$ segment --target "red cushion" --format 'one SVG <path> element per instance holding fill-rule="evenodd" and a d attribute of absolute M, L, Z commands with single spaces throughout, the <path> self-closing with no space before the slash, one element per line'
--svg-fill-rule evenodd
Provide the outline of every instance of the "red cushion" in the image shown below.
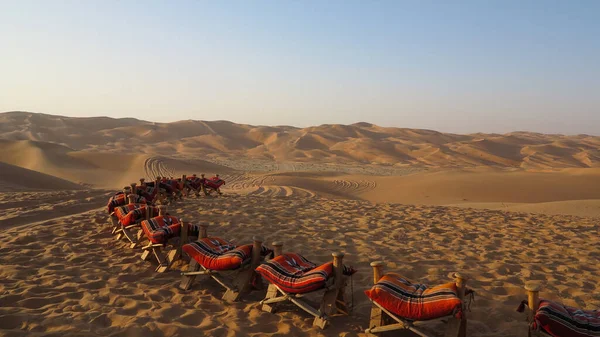
<path fill-rule="evenodd" d="M 221 179 L 214 177 L 213 178 L 205 180 L 205 186 L 209 187 L 213 189 L 216 189 L 225 184 L 225 181 Z"/>
<path fill-rule="evenodd" d="M 116 207 L 113 212 L 116 217 L 120 220 L 124 217 L 130 212 L 134 210 L 142 207 L 146 205 L 144 204 L 132 203 L 121 206 L 117 207 Z"/>
<path fill-rule="evenodd" d="M 372 300 L 390 312 L 408 320 L 419 321 L 434 319 L 450 315 L 459 315 L 462 311 L 461 301 L 458 297 L 457 290 L 455 283 L 448 283 L 433 287 L 429 287 L 423 284 L 413 282 L 396 273 L 388 273 L 381 278 L 371 289 L 365 291 L 366 295 Z"/>
<path fill-rule="evenodd" d="M 222 239 L 217 237 L 201 238 L 196 242 L 184 245 L 183 249 L 187 254 L 201 265 L 207 269 L 214 270 L 233 270 L 238 268 L 251 259 L 253 246 L 252 244 L 237 247 Z"/>
<path fill-rule="evenodd" d="M 563 305 L 557 302 L 541 299 L 538 310 L 535 315 L 535 324 L 540 327 L 546 332 L 552 336 L 557 337 L 600 337 L 600 311 L 596 310 L 583 310 Z"/>
<path fill-rule="evenodd" d="M 175 217 L 166 215 L 168 216 L 160 216 L 147 220 L 141 221 L 141 227 L 149 241 L 155 244 L 166 244 L 168 240 L 174 237 L 179 236 L 181 227 L 179 220 Z M 198 236 L 199 228 L 197 225 L 188 224 L 188 236 Z"/>
<path fill-rule="evenodd" d="M 293 253 L 285 253 L 262 264 L 255 271 L 272 283 L 277 285 L 283 290 L 289 293 L 307 293 L 324 287 L 327 281 L 333 274 L 333 262 L 326 263 L 317 267 L 315 264 L 309 261 L 301 255 Z M 344 266 L 344 275 L 350 275 L 356 271 L 349 267 Z"/>
<path fill-rule="evenodd" d="M 159 212 L 158 208 L 153 206 L 149 206 L 141 204 L 134 204 L 137 205 L 142 205 L 142 207 L 136 208 L 132 210 L 123 217 L 118 220 L 124 226 L 128 226 L 133 224 L 146 217 L 146 209 L 149 208 L 149 216 L 152 217 L 156 216 Z M 116 210 L 115 213 L 116 215 Z"/>
<path fill-rule="evenodd" d="M 128 200 L 123 192 L 118 192 L 110 198 L 109 199 L 107 206 L 108 213 L 111 214 L 114 210 L 116 207 L 123 206 L 129 203 Z M 144 197 L 137 195 L 136 196 L 135 200 L 134 198 L 134 203 L 146 203 L 146 201 Z"/>

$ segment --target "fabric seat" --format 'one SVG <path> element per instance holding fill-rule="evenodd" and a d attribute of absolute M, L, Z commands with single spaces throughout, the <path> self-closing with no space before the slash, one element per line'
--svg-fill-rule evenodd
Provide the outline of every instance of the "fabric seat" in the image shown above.
<path fill-rule="evenodd" d="M 583 310 L 563 305 L 557 302 L 541 299 L 539 308 L 534 317 L 535 325 L 554 337 L 600 337 L 600 311 L 596 310 Z"/>
<path fill-rule="evenodd" d="M 129 203 L 131 204 L 122 205 L 124 206 L 115 207 L 114 211 L 113 211 L 115 216 L 120 220 L 126 216 L 132 211 L 140 208 L 144 206 L 145 206 L 145 204 L 133 203 Z"/>
<path fill-rule="evenodd" d="M 200 188 L 203 184 L 203 180 L 201 178 L 195 177 L 188 177 L 188 186 L 196 190 Z"/>
<path fill-rule="evenodd" d="M 213 189 L 217 189 L 221 187 L 221 186 L 225 184 L 225 181 L 221 179 L 214 177 L 210 179 L 206 179 L 204 183 L 205 185 L 206 186 Z"/>
<path fill-rule="evenodd" d="M 133 225 L 135 223 L 146 216 L 146 209 L 149 207 L 150 216 L 155 215 L 159 213 L 158 207 L 143 205 L 145 204 L 133 204 L 136 205 L 141 205 L 141 207 L 134 208 L 125 215 L 119 218 L 119 223 L 125 226 Z M 115 214 L 117 213 L 115 210 Z"/>
<path fill-rule="evenodd" d="M 109 199 L 107 206 L 108 213 L 111 214 L 114 210 L 117 207 L 127 205 L 129 202 L 128 198 L 127 198 L 123 192 L 118 192 L 110 198 Z M 144 197 L 137 195 L 136 196 L 134 200 L 134 203 L 146 203 L 146 201 Z"/>
<path fill-rule="evenodd" d="M 151 219 L 142 221 L 141 226 L 148 240 L 154 244 L 166 244 L 168 240 L 179 235 L 181 227 L 179 219 L 173 216 L 166 215 L 168 216 L 158 216 Z M 199 230 L 199 226 L 188 224 L 188 236 L 198 236 Z"/>
<path fill-rule="evenodd" d="M 412 321 L 422 321 L 439 318 L 446 316 L 453 315 L 458 318 L 462 316 L 462 305 L 457 293 L 456 282 L 448 283 L 432 287 L 426 285 L 413 282 L 398 274 L 394 273 L 387 273 L 370 289 L 365 291 L 365 294 L 372 300 L 390 312 L 402 318 Z"/>
<path fill-rule="evenodd" d="M 252 256 L 253 244 L 243 245 L 238 247 L 218 237 L 210 237 L 208 238 L 203 238 L 195 242 L 183 246 L 183 250 L 193 259 L 195 260 L 206 269 L 218 271 L 225 270 L 234 270 L 239 268 L 250 260 Z M 261 255 L 265 256 L 272 251 L 262 245 Z"/>
<path fill-rule="evenodd" d="M 327 281 L 333 274 L 333 262 L 329 262 L 319 266 L 311 262 L 299 254 L 291 253 L 284 253 L 259 266 L 256 270 L 260 275 L 283 290 L 289 293 L 306 293 L 320 289 L 325 286 Z M 344 266 L 344 275 L 352 275 L 355 271 L 354 269 Z"/>

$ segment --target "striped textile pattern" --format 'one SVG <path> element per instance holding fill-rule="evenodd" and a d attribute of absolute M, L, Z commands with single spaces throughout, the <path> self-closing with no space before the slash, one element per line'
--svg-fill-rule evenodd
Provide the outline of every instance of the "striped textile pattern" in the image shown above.
<path fill-rule="evenodd" d="M 539 327 L 549 334 L 555 337 L 600 337 L 600 310 L 583 310 L 563 305 L 557 302 L 541 299 L 538 311 L 536 312 L 534 326 L 535 328 Z"/>
<path fill-rule="evenodd" d="M 201 178 L 191 176 L 193 177 L 187 177 L 187 178 L 189 182 L 189 186 L 193 188 L 193 189 L 197 189 L 200 188 L 203 182 Z"/>
<path fill-rule="evenodd" d="M 168 216 L 158 216 L 151 219 L 145 220 L 141 222 L 141 227 L 149 241 L 155 244 L 164 244 L 171 238 L 179 234 L 180 225 L 179 220 L 175 217 L 167 215 Z"/>
<path fill-rule="evenodd" d="M 108 213 L 110 214 L 114 211 L 116 207 L 123 206 L 129 203 L 128 199 L 125 196 L 123 192 L 118 192 L 110 198 L 109 199 L 107 206 Z M 142 196 L 136 195 L 136 198 L 134 199 L 134 203 L 146 203 L 146 199 Z"/>
<path fill-rule="evenodd" d="M 153 206 L 147 206 L 143 204 L 133 204 L 135 205 L 139 205 L 143 206 L 132 210 L 123 217 L 118 220 L 124 226 L 128 226 L 133 224 L 142 219 L 146 216 L 146 208 L 150 207 L 149 208 L 150 216 L 156 216 L 159 212 L 158 208 Z M 116 210 L 115 213 L 116 215 Z"/>
<path fill-rule="evenodd" d="M 318 266 L 297 253 L 285 253 L 270 260 L 260 265 L 255 271 L 270 282 L 277 285 L 283 290 L 289 293 L 306 293 L 317 290 L 324 287 L 327 281 L 333 274 L 333 262 L 329 262 Z M 357 271 L 350 267 L 344 266 L 344 275 L 350 275 Z"/>
<path fill-rule="evenodd" d="M 136 209 L 138 209 L 145 206 L 145 204 L 141 204 L 133 203 L 135 204 L 130 203 L 122 206 L 116 207 L 114 210 L 114 215 L 120 220 L 126 216 L 132 211 Z"/>
<path fill-rule="evenodd" d="M 137 190 L 137 194 L 140 195 L 145 198 L 148 203 L 152 203 L 158 191 L 154 188 L 153 187 L 143 188 L 138 187 Z"/>
<path fill-rule="evenodd" d="M 221 186 L 225 184 L 225 181 L 219 178 L 214 177 L 210 179 L 205 179 L 205 183 L 204 181 L 205 186 L 216 190 L 217 189 L 221 187 Z"/>
<path fill-rule="evenodd" d="M 448 283 L 433 287 L 413 282 L 398 274 L 394 273 L 387 273 L 370 289 L 365 291 L 365 294 L 372 300 L 387 310 L 405 319 L 412 321 L 421 321 L 439 318 L 450 315 L 454 315 L 458 317 L 462 314 L 462 310 L 461 301 L 458 297 L 455 283 Z"/>
<path fill-rule="evenodd" d="M 238 247 L 218 237 L 211 237 L 207 238 L 203 238 L 195 242 L 183 246 L 184 251 L 201 265 L 207 269 L 214 270 L 234 270 L 239 268 L 251 259 L 252 256 L 253 244 L 243 245 Z M 261 252 L 262 257 L 269 254 L 271 250 L 263 246 Z"/>

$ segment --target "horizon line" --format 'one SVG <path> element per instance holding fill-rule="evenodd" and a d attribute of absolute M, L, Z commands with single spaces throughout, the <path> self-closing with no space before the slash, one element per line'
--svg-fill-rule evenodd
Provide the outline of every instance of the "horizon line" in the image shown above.
<path fill-rule="evenodd" d="M 161 122 L 142 119 L 135 117 L 87 116 L 68 116 L 56 114 L 18 110 L 13 110 L 9 111 L 0 111 L 0 115 L 4 114 L 17 113 L 43 115 L 67 118 L 81 119 L 90 118 L 106 118 L 116 120 L 132 119 L 142 122 L 158 124 L 167 124 L 190 121 L 197 122 L 226 122 L 239 125 L 245 125 L 253 127 L 285 127 L 299 129 L 299 130 L 317 127 L 328 126 L 355 126 L 358 124 L 368 124 L 375 127 L 393 129 L 419 130 L 436 132 L 444 134 L 465 135 L 476 135 L 480 134 L 487 135 L 510 135 L 518 133 L 523 133 L 555 136 L 578 137 L 584 136 L 587 137 L 600 137 L 600 134 L 596 135 L 584 133 L 573 134 L 561 133 L 547 133 L 535 131 L 521 130 L 515 130 L 503 133 L 493 132 L 488 132 L 480 131 L 468 133 L 448 132 L 425 128 L 404 127 L 394 126 L 382 126 L 374 123 L 363 121 L 358 121 L 350 124 L 334 123 L 325 123 L 317 125 L 312 125 L 304 127 L 292 125 L 267 125 L 240 123 L 229 120 L 211 120 L 189 119 L 185 119 L 166 122 Z"/>

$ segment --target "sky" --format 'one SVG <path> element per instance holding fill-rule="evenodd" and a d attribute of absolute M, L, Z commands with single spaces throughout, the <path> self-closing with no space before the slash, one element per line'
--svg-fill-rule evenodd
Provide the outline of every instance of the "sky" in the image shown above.
<path fill-rule="evenodd" d="M 305 126 L 364 121 L 384 126 L 421 128 L 456 133 L 530 131 L 551 133 L 600 135 L 600 0 L 555 1 L 477 0 L 438 1 L 366 0 L 326 1 L 272 0 L 221 1 L 45 0 L 0 0 L 0 111 L 28 111 L 71 116 L 131 117 L 162 122 L 181 120 L 228 120 L 244 124 Z"/>

